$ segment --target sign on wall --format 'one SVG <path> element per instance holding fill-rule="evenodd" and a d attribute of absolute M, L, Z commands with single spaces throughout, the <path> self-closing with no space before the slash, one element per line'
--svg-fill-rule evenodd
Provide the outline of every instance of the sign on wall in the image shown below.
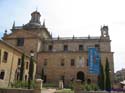
<path fill-rule="evenodd" d="M 98 75 L 100 71 L 100 64 L 99 66 L 100 62 L 100 56 L 98 50 L 95 48 L 88 48 L 88 60 L 89 72 L 92 74 L 97 74 Z"/>

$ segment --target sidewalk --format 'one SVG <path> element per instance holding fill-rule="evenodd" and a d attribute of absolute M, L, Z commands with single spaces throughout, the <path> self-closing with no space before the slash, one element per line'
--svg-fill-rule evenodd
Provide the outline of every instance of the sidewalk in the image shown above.
<path fill-rule="evenodd" d="M 42 89 L 41 93 L 53 93 L 57 90 L 55 89 L 53 89 L 49 88 L 51 89 Z"/>

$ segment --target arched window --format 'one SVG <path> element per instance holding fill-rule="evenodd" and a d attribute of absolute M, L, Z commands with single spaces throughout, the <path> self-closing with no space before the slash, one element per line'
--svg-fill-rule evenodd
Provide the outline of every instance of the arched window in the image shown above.
<path fill-rule="evenodd" d="M 84 72 L 80 71 L 77 73 L 77 79 L 82 81 L 83 83 L 85 80 L 85 76 Z"/>

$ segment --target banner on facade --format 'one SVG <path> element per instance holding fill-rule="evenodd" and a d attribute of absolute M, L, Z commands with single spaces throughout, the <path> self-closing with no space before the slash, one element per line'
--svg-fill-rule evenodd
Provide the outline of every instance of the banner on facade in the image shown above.
<path fill-rule="evenodd" d="M 92 74 L 97 74 L 98 75 L 100 71 L 100 64 L 99 66 L 100 62 L 100 56 L 98 51 L 97 48 L 88 48 L 88 60 L 89 72 Z"/>

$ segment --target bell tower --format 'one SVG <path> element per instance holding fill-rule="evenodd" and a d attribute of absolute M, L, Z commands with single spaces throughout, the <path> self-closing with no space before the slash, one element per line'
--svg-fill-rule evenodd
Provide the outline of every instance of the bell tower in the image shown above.
<path fill-rule="evenodd" d="M 101 29 L 101 38 L 105 39 L 109 39 L 109 36 L 108 29 L 109 31 L 108 26 L 104 26 L 102 27 L 101 27 L 100 31 Z"/>
<path fill-rule="evenodd" d="M 40 19 L 41 15 L 37 10 L 31 13 L 31 18 L 29 22 L 25 25 L 22 27 L 26 29 L 33 28 L 39 28 L 43 27 L 41 24 Z"/>
<path fill-rule="evenodd" d="M 34 23 L 41 24 L 40 21 L 40 16 L 41 16 L 39 12 L 36 11 L 38 10 L 34 11 L 31 15 L 31 19 L 29 23 Z"/>

